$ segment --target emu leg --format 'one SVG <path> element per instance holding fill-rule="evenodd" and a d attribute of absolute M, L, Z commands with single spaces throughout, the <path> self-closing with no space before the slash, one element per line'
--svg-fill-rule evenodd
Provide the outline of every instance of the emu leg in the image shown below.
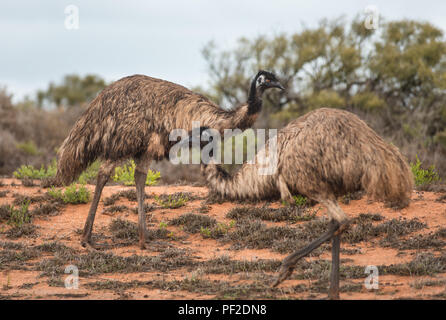
<path fill-rule="evenodd" d="M 109 175 L 99 171 L 98 175 L 94 195 L 85 224 L 82 237 L 81 244 L 84 247 L 90 246 L 96 249 L 97 245 L 92 244 L 91 237 L 95 216 L 103 188 L 109 179 Z"/>
<path fill-rule="evenodd" d="M 334 235 L 332 239 L 332 261 L 330 281 L 329 296 L 330 300 L 339 300 L 339 280 L 340 258 L 340 234 L 339 232 Z"/>
<path fill-rule="evenodd" d="M 283 261 L 281 266 L 279 270 L 279 274 L 277 279 L 273 285 L 275 287 L 288 278 L 292 273 L 298 261 L 316 249 L 326 241 L 333 237 L 335 233 L 340 227 L 340 223 L 335 220 L 330 220 L 329 230 L 325 233 L 319 238 L 314 241 L 307 246 L 297 251 L 286 257 Z"/>
<path fill-rule="evenodd" d="M 145 189 L 145 185 L 147 174 L 147 169 L 144 173 L 138 170 L 135 170 L 135 181 L 137 194 L 138 208 L 138 222 L 139 242 L 140 248 L 143 249 L 145 248 L 146 230 L 146 217 L 144 205 Z"/>
<path fill-rule="evenodd" d="M 277 184 L 280 191 L 282 201 L 289 202 L 287 203 L 291 204 L 295 201 L 294 200 L 283 177 L 283 176 L 280 175 L 278 178 Z"/>

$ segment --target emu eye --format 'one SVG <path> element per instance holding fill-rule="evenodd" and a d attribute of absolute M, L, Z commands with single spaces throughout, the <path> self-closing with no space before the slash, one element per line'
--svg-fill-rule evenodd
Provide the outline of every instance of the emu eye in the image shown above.
<path fill-rule="evenodd" d="M 270 79 L 266 79 L 266 83 L 267 81 L 268 83 L 272 81 Z"/>

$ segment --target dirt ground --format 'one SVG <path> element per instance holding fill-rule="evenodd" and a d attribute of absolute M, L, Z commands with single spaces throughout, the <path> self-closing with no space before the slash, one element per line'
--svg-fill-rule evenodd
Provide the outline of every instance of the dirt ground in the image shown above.
<path fill-rule="evenodd" d="M 150 240 L 145 250 L 138 249 L 137 238 L 134 187 L 106 186 L 97 213 L 94 228 L 94 239 L 99 243 L 109 244 L 110 248 L 97 251 L 84 248 L 80 245 L 80 235 L 91 202 L 86 204 L 68 205 L 51 202 L 46 195 L 47 190 L 37 186 L 26 187 L 17 179 L 2 179 L 0 190 L 0 206 L 13 205 L 17 209 L 25 195 L 31 202 L 32 220 L 28 229 L 15 230 L 4 220 L 0 220 L 0 299 L 326 299 L 330 266 L 330 243 L 325 244 L 313 254 L 300 262 L 292 276 L 277 288 L 270 288 L 282 259 L 322 233 L 326 227 L 325 209 L 319 206 L 291 208 L 278 203 L 258 203 L 206 202 L 207 189 L 203 187 L 179 186 L 164 186 L 146 187 L 147 219 Z M 441 193 L 413 191 L 411 206 L 401 210 L 388 209 L 381 203 L 353 197 L 340 199 L 341 206 L 354 222 L 343 236 L 341 254 L 341 299 L 446 299 L 446 204 Z M 78 289 L 65 288 L 65 280 L 71 275 L 64 272 L 68 265 L 74 265 L 79 272 Z M 379 274 L 378 289 L 367 289 L 366 266 L 376 266 Z M 182 206 L 175 208 L 159 199 L 169 199 L 168 194 L 187 198 Z M 93 192 L 94 186 L 88 184 L 87 188 Z"/>

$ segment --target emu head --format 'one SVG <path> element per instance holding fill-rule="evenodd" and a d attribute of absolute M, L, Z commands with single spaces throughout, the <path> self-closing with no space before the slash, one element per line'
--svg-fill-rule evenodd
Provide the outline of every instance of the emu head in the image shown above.
<path fill-rule="evenodd" d="M 255 87 L 261 92 L 262 92 L 270 88 L 278 88 L 282 90 L 284 90 L 284 88 L 275 75 L 271 72 L 260 70 L 254 79 L 253 82 L 255 82 Z"/>

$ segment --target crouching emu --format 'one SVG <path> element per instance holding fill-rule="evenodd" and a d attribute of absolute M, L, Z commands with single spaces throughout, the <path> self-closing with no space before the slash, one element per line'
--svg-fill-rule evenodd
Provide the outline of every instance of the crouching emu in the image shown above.
<path fill-rule="evenodd" d="M 58 155 L 58 165 L 55 185 L 70 184 L 90 164 L 98 158 L 103 161 L 98 174 L 94 195 L 82 235 L 82 245 L 96 247 L 91 240 L 91 236 L 95 215 L 102 191 L 116 165 L 123 160 L 134 158 L 136 163 L 135 179 L 138 207 L 138 221 L 139 243 L 141 248 L 145 247 L 146 228 L 144 206 L 144 190 L 148 168 L 151 160 L 160 160 L 169 156 L 169 150 L 176 143 L 169 140 L 169 134 L 175 129 L 191 130 L 193 121 L 199 121 L 202 126 L 212 128 L 221 132 L 225 129 L 236 128 L 245 129 L 252 126 L 262 107 L 262 93 L 269 88 L 283 88 L 274 74 L 260 70 L 251 83 L 247 103 L 229 111 L 222 109 L 205 97 L 174 83 L 142 75 L 135 75 L 123 78 L 106 87 L 90 104 L 87 109 L 74 126 L 60 148 Z"/>
<path fill-rule="evenodd" d="M 396 147 L 385 142 L 364 122 L 354 114 L 341 110 L 323 108 L 311 112 L 293 121 L 277 133 L 277 171 L 270 175 L 259 175 L 270 148 L 271 138 L 257 154 L 254 164 L 245 163 L 237 173 L 231 176 L 222 167 L 212 163 L 208 165 L 203 164 L 202 169 L 212 192 L 225 198 L 246 199 L 244 198 L 261 199 L 276 197 L 293 203 L 292 194 L 302 194 L 326 207 L 331 220 L 328 231 L 306 247 L 293 253 L 283 260 L 275 286 L 291 275 L 298 260 L 307 255 L 327 240 L 332 239 L 332 268 L 329 294 L 332 299 L 339 299 L 339 263 L 340 235 L 348 223 L 348 218 L 336 201 L 337 197 L 353 191 L 364 190 L 370 198 L 387 202 L 392 206 L 404 207 L 408 205 L 413 186 L 413 177 L 409 167 Z"/>

